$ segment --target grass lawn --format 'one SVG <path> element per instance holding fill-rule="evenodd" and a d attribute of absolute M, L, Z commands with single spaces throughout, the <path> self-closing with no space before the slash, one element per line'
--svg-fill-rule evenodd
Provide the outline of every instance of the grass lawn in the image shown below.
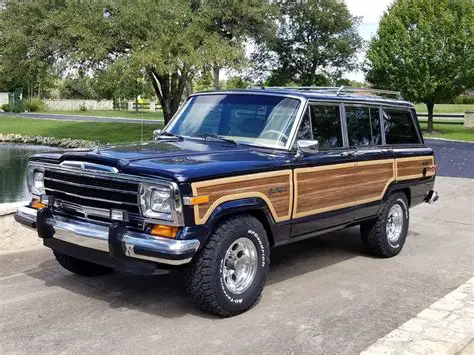
<path fill-rule="evenodd" d="M 82 139 L 92 141 L 99 141 L 104 144 L 107 143 L 115 143 L 136 142 L 141 140 L 141 133 L 143 125 L 143 140 L 150 140 L 154 129 L 162 128 L 162 125 L 145 124 L 135 123 L 118 123 L 84 122 L 63 121 L 53 120 L 28 119 L 9 117 L 7 118 L 0 117 L 0 133 L 15 133 L 24 135 L 63 138 Z"/>
<path fill-rule="evenodd" d="M 431 137 L 448 139 L 457 140 L 469 141 L 474 142 L 474 129 L 463 128 L 465 127 L 463 125 L 457 124 L 442 123 L 434 122 L 434 132 L 431 134 L 424 132 L 423 133 L 424 138 L 429 138 Z M 421 129 L 426 130 L 427 126 L 427 122 L 420 122 Z"/>
<path fill-rule="evenodd" d="M 434 113 L 463 113 L 467 111 L 474 111 L 474 105 L 466 105 L 446 104 L 436 104 L 434 107 Z M 417 113 L 427 113 L 427 109 L 425 104 L 416 104 L 418 105 L 415 105 Z"/>
<path fill-rule="evenodd" d="M 60 114 L 69 115 L 89 116 L 110 117 L 121 117 L 125 118 L 148 119 L 156 119 L 158 120 L 163 119 L 163 114 L 161 110 L 155 112 L 143 111 L 129 111 L 107 110 L 90 110 L 86 111 L 72 110 L 67 111 L 47 111 L 42 113 Z"/>

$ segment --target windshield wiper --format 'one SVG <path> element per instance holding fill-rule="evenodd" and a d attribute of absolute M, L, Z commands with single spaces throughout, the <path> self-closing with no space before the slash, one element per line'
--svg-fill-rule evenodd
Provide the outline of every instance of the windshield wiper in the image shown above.
<path fill-rule="evenodd" d="M 231 139 L 226 138 L 219 135 L 209 134 L 202 134 L 197 136 L 200 137 L 207 141 L 208 138 L 210 138 L 223 141 L 234 144 L 237 144 L 237 142 Z"/>
<path fill-rule="evenodd" d="M 184 140 L 184 137 L 179 135 L 176 135 L 170 132 L 164 131 L 162 131 L 156 138 L 158 139 L 163 136 L 171 137 L 172 138 L 176 138 L 180 140 Z"/>

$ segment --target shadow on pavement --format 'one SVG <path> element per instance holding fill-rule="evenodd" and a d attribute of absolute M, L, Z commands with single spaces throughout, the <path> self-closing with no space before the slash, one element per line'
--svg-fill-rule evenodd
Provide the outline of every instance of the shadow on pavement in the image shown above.
<path fill-rule="evenodd" d="M 117 273 L 106 276 L 91 278 L 76 276 L 61 268 L 51 254 L 51 259 L 40 264 L 37 268 L 24 272 L 29 276 L 41 280 L 49 287 L 58 287 L 82 296 L 108 303 L 111 308 L 123 308 L 136 310 L 156 316 L 170 318 L 181 317 L 187 314 L 191 314 L 205 318 L 214 319 L 216 318 L 199 311 L 191 302 L 185 292 L 183 285 L 183 273 L 179 271 L 164 272 L 159 275 L 139 275 L 124 273 Z M 303 241 L 272 250 L 270 275 L 267 285 L 276 284 L 312 271 L 324 268 L 363 254 L 359 239 L 359 231 L 357 227 L 346 230 Z"/>

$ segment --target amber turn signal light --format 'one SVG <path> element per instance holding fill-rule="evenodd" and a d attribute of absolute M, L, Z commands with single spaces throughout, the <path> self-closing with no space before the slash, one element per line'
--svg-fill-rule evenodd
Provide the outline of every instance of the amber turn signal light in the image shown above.
<path fill-rule="evenodd" d="M 170 238 L 175 238 L 178 232 L 179 228 L 178 227 L 159 225 L 155 225 L 151 228 L 150 233 L 151 235 Z"/>
<path fill-rule="evenodd" d="M 46 205 L 42 203 L 41 203 L 40 199 L 33 199 L 31 202 L 31 207 L 35 209 L 41 209 L 46 207 Z"/>
<path fill-rule="evenodd" d="M 204 204 L 209 202 L 209 197 L 208 195 L 204 195 L 202 196 L 191 197 L 190 196 L 188 205 L 195 205 Z"/>

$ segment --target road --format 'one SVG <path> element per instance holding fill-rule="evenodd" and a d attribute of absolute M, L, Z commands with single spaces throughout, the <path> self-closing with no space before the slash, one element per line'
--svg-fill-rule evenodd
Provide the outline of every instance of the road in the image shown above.
<path fill-rule="evenodd" d="M 436 163 L 438 166 L 438 176 L 444 176 L 474 178 L 474 143 L 453 142 L 430 139 L 425 139 L 425 143 L 435 151 Z"/>
<path fill-rule="evenodd" d="M 295 244 L 273 251 L 270 277 L 259 303 L 247 313 L 230 319 L 220 319 L 202 313 L 191 304 L 182 287 L 182 275 L 178 272 L 152 276 L 138 276 L 122 274 L 89 279 L 73 275 L 58 266 L 49 250 L 39 247 L 28 251 L 3 253 L 0 258 L 0 348 L 2 352 L 39 353 L 61 352 L 102 353 L 158 353 L 213 353 L 217 352 L 254 353 L 310 352 L 317 354 L 356 354 L 473 276 L 474 180 L 441 177 L 436 184 L 442 198 L 435 204 L 419 206 L 412 210 L 409 238 L 402 253 L 394 259 L 377 259 L 364 254 L 355 228 Z"/>
<path fill-rule="evenodd" d="M 87 116 L 77 115 L 52 114 L 42 113 L 20 113 L 22 114 L 15 113 L 14 116 L 16 117 L 30 119 L 51 119 L 58 120 L 75 121 L 98 122 L 109 122 L 132 123 L 157 124 L 162 124 L 164 120 L 156 119 L 142 119 L 136 118 L 114 117 Z M 0 117 L 5 117 L 12 116 L 11 113 L 0 112 Z"/>

